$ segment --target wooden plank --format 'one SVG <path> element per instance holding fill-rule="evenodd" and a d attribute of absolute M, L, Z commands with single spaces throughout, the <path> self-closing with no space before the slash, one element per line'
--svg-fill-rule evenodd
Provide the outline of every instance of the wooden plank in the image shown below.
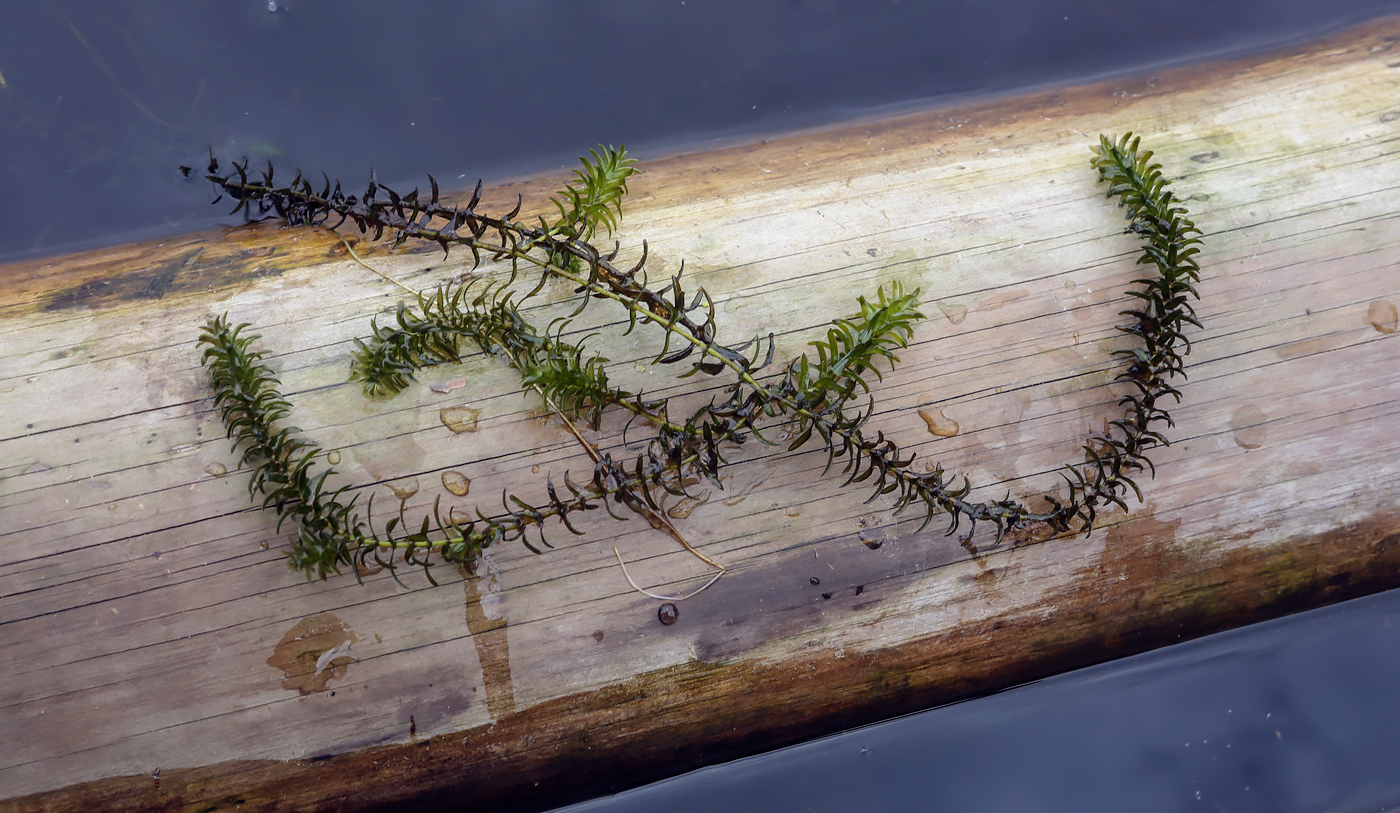
<path fill-rule="evenodd" d="M 678 624 L 658 624 L 657 603 L 629 589 L 612 557 L 615 544 L 646 586 L 669 592 L 698 584 L 704 568 L 644 523 L 593 522 L 540 557 L 512 545 L 489 550 L 480 577 L 431 587 L 418 576 L 308 583 L 282 566 L 272 517 L 249 509 L 245 482 L 210 404 L 193 341 L 206 314 L 256 322 L 308 435 L 340 455 L 340 471 L 388 504 L 394 487 L 423 509 L 456 471 L 488 507 L 503 489 L 538 495 L 542 476 L 590 468 L 575 444 L 520 394 L 510 372 L 480 357 L 430 375 L 395 400 L 367 400 L 345 379 L 350 342 L 399 295 L 349 258 L 332 234 L 264 225 L 0 268 L 0 502 L 5 520 L 0 585 L 0 809 L 366 809 L 398 801 L 542 804 L 755 750 L 1282 613 L 1394 586 L 1400 576 L 1395 304 L 1400 302 L 1400 22 L 1387 20 L 1284 53 L 802 134 L 741 147 L 647 162 L 633 184 L 620 237 L 625 260 L 648 238 L 657 274 L 679 268 L 714 295 L 728 337 L 777 332 L 780 354 L 794 354 L 855 298 L 892 279 L 921 288 L 929 315 L 899 368 L 877 388 L 877 424 L 911 448 L 982 485 L 985 496 L 1051 494 L 1086 434 L 1115 415 L 1110 354 L 1138 246 L 1087 165 L 1096 134 L 1136 129 L 1157 152 L 1206 235 L 1200 317 L 1172 446 L 1158 454 L 1146 504 L 1109 517 L 1092 536 L 1013 540 L 973 556 L 934 527 L 919 533 L 821 472 L 824 454 L 747 449 L 722 491 L 679 521 L 684 534 L 731 569 L 712 589 L 682 604 Z M 645 364 L 656 337 L 637 333 L 620 341 L 600 335 L 619 377 L 659 394 L 712 394 L 715 382 L 680 382 Z M 359 244 L 373 264 L 420 289 L 462 272 L 461 258 Z M 488 202 L 542 207 L 558 177 L 488 191 Z M 481 410 L 480 432 L 451 434 L 439 419 L 453 405 Z M 920 410 L 958 423 L 953 438 L 931 436 Z M 607 450 L 622 444 L 616 419 L 593 437 Z M 437 395 L 426 384 L 459 375 L 469 387 Z M 597 306 L 588 323 L 606 331 L 619 316 Z"/>

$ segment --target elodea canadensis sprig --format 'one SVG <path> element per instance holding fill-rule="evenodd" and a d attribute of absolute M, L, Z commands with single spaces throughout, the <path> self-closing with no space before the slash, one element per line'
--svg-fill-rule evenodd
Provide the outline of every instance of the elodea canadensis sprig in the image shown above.
<path fill-rule="evenodd" d="M 1162 430 L 1173 425 L 1167 407 L 1182 397 L 1174 382 L 1185 377 L 1186 326 L 1199 326 L 1191 301 L 1197 297 L 1199 233 L 1138 138 L 1129 133 L 1115 140 L 1102 135 L 1091 161 L 1145 246 L 1138 262 L 1155 270 L 1132 284 L 1130 322 L 1120 328 L 1136 345 L 1113 352 L 1122 362 L 1123 414 L 1084 444 L 1084 461 L 1064 466 L 1067 493 L 1038 512 L 1014 500 L 971 501 L 972 484 L 937 465 L 914 469 L 915 456 L 869 424 L 875 403 L 872 381 L 897 364 L 922 316 L 917 295 L 897 281 L 857 300 L 853 314 L 835 321 L 809 352 L 776 366 L 773 334 L 737 343 L 722 341 L 712 298 L 704 288 L 687 289 L 679 272 L 654 285 L 647 275 L 647 243 L 637 264 L 623 270 L 593 242 L 599 229 L 615 229 L 633 166 L 624 149 L 599 148 L 553 200 L 558 217 L 517 220 L 521 204 L 502 216 L 479 212 L 481 184 L 465 205 L 442 204 L 435 179 L 429 195 L 395 193 L 372 178 L 364 196 L 349 195 L 327 179 L 319 193 L 300 172 L 286 187 L 274 184 L 272 169 L 250 171 L 246 161 L 223 173 L 212 156 L 206 177 L 253 216 L 277 215 L 293 223 L 339 227 L 347 221 L 376 240 L 390 234 L 396 246 L 412 239 L 470 251 L 475 266 L 485 257 L 509 264 L 509 280 L 498 285 L 445 283 L 398 309 L 390 325 L 373 324 L 352 351 L 352 376 L 371 395 L 399 394 L 425 367 L 458 361 L 469 346 L 502 360 L 573 430 L 571 419 L 597 426 L 604 411 L 619 409 L 653 433 L 633 458 L 618 461 L 583 442 L 595 464 L 590 478 L 543 481 L 543 499 L 507 495 L 499 512 L 435 511 L 412 525 L 401 511 L 377 530 L 357 513 L 346 486 L 331 490 L 329 468 L 315 473 L 318 448 L 282 424 L 290 409 L 252 336 L 223 316 L 210 319 L 200 339 L 218 410 L 252 474 L 249 489 L 296 527 L 288 553 L 292 567 L 322 578 L 348 567 L 455 564 L 470 568 L 483 548 L 518 539 L 538 553 L 551 518 L 575 534 L 572 516 L 601 507 L 620 519 L 617 507 L 642 515 L 692 549 L 661 514 L 661 501 L 704 479 L 719 488 L 725 448 L 745 443 L 782 424 L 790 450 L 818 443 L 847 485 L 862 484 L 872 499 L 889 494 L 896 513 L 921 512 L 921 529 L 939 512 L 949 515 L 948 534 L 969 521 L 969 540 L 979 521 L 993 523 L 998 534 L 1038 521 L 1058 533 L 1091 531 L 1100 510 L 1111 504 L 1126 509 L 1129 492 L 1141 502 L 1140 472 L 1156 473 L 1147 453 L 1169 442 Z M 623 309 L 628 334 L 640 324 L 662 332 L 662 348 L 652 363 L 678 366 L 682 377 L 700 374 L 728 378 L 721 395 L 686 415 L 674 415 L 670 401 L 623 390 L 608 380 L 605 357 L 564 339 L 570 320 L 598 299 Z M 551 280 L 567 281 L 577 296 L 573 314 L 542 329 L 528 322 L 520 308 Z"/>

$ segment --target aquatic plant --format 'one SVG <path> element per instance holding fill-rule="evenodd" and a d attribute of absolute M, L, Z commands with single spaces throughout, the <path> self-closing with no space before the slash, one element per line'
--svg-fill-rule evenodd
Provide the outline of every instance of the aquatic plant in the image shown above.
<path fill-rule="evenodd" d="M 775 367 L 773 334 L 736 344 L 721 341 L 713 299 L 704 288 L 687 289 L 680 272 L 653 286 L 647 274 L 647 243 L 637 264 L 622 270 L 594 241 L 597 231 L 615 228 L 633 166 L 624 149 L 593 151 L 570 183 L 553 198 L 558 217 L 517 220 L 521 204 L 502 216 L 479 212 L 481 184 L 464 205 L 443 203 L 431 175 L 429 195 L 395 193 L 372 178 L 363 196 L 348 195 L 328 178 L 319 192 L 300 172 L 286 187 L 274 184 L 272 168 L 251 171 L 245 161 L 224 173 L 212 155 L 206 177 L 252 216 L 278 215 L 291 223 L 339 228 L 348 222 L 374 239 L 419 240 L 471 252 L 474 268 L 485 257 L 508 264 L 508 281 L 499 284 L 445 283 L 398 309 L 391 325 L 374 324 L 353 351 L 352 376 L 370 394 L 398 394 L 426 367 L 459 360 L 468 344 L 511 365 L 587 449 L 595 464 L 587 481 L 545 479 L 543 500 L 506 495 L 500 512 L 467 517 L 439 507 L 414 525 L 400 512 L 378 529 L 358 514 L 347 487 L 329 490 L 330 468 L 317 470 L 318 448 L 283 423 L 290 409 L 245 324 L 234 326 L 225 315 L 209 320 L 200 339 L 218 410 L 252 474 L 248 489 L 297 527 L 288 551 L 291 567 L 324 578 L 348 565 L 356 569 L 451 563 L 470 568 L 483 548 L 517 539 L 538 553 L 551 518 L 575 534 L 572 516 L 600 508 L 636 512 L 695 552 L 660 511 L 664 495 L 687 495 L 688 484 L 706 480 L 719 487 L 725 447 L 753 439 L 774 444 L 763 432 L 783 424 L 791 451 L 816 441 L 828 456 L 823 476 L 838 466 L 843 486 L 862 485 L 873 499 L 888 494 L 896 514 L 917 511 L 923 529 L 939 512 L 948 514 L 950 535 L 966 520 L 969 540 L 979 522 L 993 523 L 997 534 L 1038 521 L 1058 533 L 1090 531 L 1104 506 L 1125 507 L 1129 492 L 1141 502 L 1140 472 L 1155 473 L 1147 452 L 1169 442 L 1161 430 L 1173 424 L 1166 406 L 1179 400 L 1188 325 L 1199 326 L 1190 300 L 1197 298 L 1199 233 L 1140 140 L 1130 133 L 1094 146 L 1092 164 L 1144 243 L 1140 261 L 1156 271 L 1133 282 L 1130 322 L 1119 328 L 1137 344 L 1113 352 L 1122 362 L 1123 414 L 1084 444 L 1084 461 L 1064 466 L 1067 495 L 1037 512 L 1010 498 L 976 503 L 970 483 L 937 465 L 916 471 L 915 456 L 869 425 L 882 366 L 893 368 L 921 318 L 917 295 L 896 282 L 857 299 L 855 313 L 835 321 L 809 351 Z M 640 324 L 662 332 L 662 348 L 652 363 L 729 380 L 722 394 L 686 415 L 673 416 L 670 402 L 623 390 L 608 380 L 605 357 L 563 340 L 570 321 L 599 299 L 624 310 L 628 334 Z M 587 443 L 570 421 L 597 422 L 610 409 L 622 409 L 654 432 L 633 459 L 616 460 Z M 577 296 L 572 314 L 539 330 L 520 311 L 551 280 L 567 281 Z"/>

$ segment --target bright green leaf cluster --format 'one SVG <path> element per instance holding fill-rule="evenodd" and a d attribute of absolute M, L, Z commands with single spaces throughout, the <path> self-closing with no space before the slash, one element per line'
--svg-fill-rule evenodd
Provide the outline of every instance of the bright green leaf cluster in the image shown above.
<path fill-rule="evenodd" d="M 600 226 L 610 233 L 616 231 L 621 213 L 621 201 L 628 191 L 627 180 L 636 172 L 634 159 L 628 157 L 624 145 L 617 148 L 609 146 L 590 150 L 592 161 L 587 156 L 579 158 L 584 168 L 574 170 L 575 182 L 566 185 L 552 200 L 560 216 L 553 229 L 584 241 L 591 241 Z"/>

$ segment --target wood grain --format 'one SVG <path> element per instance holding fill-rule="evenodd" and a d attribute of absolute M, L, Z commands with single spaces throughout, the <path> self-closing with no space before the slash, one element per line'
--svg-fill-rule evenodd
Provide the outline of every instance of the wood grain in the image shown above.
<path fill-rule="evenodd" d="M 305 431 L 339 458 L 338 470 L 381 508 L 408 491 L 411 514 L 443 499 L 492 511 L 504 489 L 538 499 L 542 478 L 591 468 L 576 444 L 519 391 L 510 371 L 480 356 L 430 373 L 398 399 L 368 400 L 346 380 L 351 343 L 400 293 L 350 260 L 334 234 L 265 224 L 0 268 L 0 658 L 0 809 L 361 810 L 413 799 L 420 805 L 540 806 L 1400 583 L 1400 381 L 1394 305 L 1400 302 L 1400 23 L 1390 19 L 1280 54 L 869 122 L 644 163 L 625 212 L 621 259 L 637 256 L 646 237 L 655 275 L 677 272 L 714 295 L 727 338 L 776 333 L 780 354 L 793 355 L 864 294 L 893 279 L 921 289 L 927 315 L 901 365 L 876 388 L 876 426 L 969 479 L 988 497 L 1052 494 L 1086 434 L 1115 416 L 1110 357 L 1138 246 L 1087 164 L 1097 133 L 1141 132 L 1206 234 L 1200 315 L 1175 428 L 1141 504 L 1086 537 L 975 539 L 976 558 L 935 526 L 923 531 L 822 472 L 822 452 L 746 449 L 720 492 L 676 510 L 678 528 L 730 572 L 663 627 L 654 601 L 631 591 L 614 561 L 614 545 L 649 589 L 678 592 L 698 583 L 707 569 L 643 522 L 587 521 L 583 538 L 555 532 L 544 556 L 513 545 L 490 550 L 477 577 L 335 579 L 311 584 L 283 567 L 274 517 L 255 511 L 210 402 L 193 341 L 205 316 L 222 312 L 256 324 Z M 616 377 L 658 395 L 709 398 L 724 381 L 679 381 L 645 362 L 659 344 L 650 333 L 614 338 L 619 315 L 597 304 L 574 326 L 611 357 Z M 461 258 L 357 244 L 370 262 L 417 289 L 468 271 Z M 487 205 L 541 207 L 562 178 L 538 178 L 487 191 Z M 481 409 L 479 431 L 453 435 L 439 417 L 446 407 Z M 623 450 L 619 418 L 592 436 L 602 449 Z M 541 321 L 564 311 L 562 287 L 536 312 Z M 471 481 L 465 499 L 443 488 L 449 472 Z M 427 385 L 459 376 L 469 385 L 442 395 Z"/>

